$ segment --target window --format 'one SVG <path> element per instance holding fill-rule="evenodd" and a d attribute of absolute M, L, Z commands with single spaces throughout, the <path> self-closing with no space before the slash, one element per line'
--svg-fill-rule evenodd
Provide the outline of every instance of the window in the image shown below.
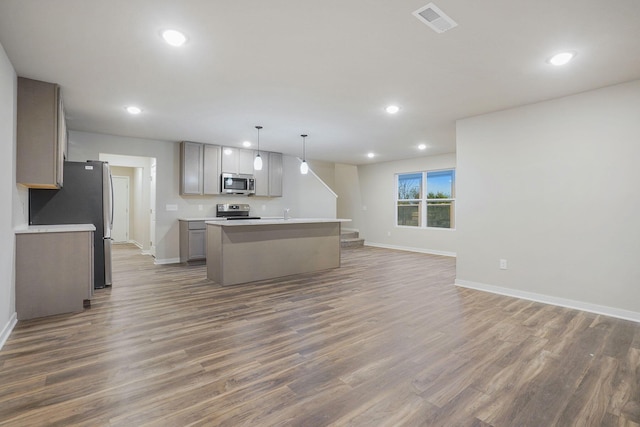
<path fill-rule="evenodd" d="M 397 226 L 447 228 L 455 228 L 455 170 L 429 171 L 397 175 Z"/>

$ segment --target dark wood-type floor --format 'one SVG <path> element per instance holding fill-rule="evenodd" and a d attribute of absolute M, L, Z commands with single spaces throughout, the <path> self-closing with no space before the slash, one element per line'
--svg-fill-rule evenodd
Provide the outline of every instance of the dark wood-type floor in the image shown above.
<path fill-rule="evenodd" d="M 127 246 L 114 249 L 114 288 L 99 291 L 90 309 L 82 313 L 19 323 L 0 353 L 0 425 L 23 426 L 55 425 L 118 426 L 290 426 L 640 426 L 640 327 L 637 323 L 454 287 L 455 259 L 367 247 L 343 250 L 341 269 L 224 288 L 206 280 L 205 266 L 154 266 L 150 257 L 140 256 L 135 248 Z"/>

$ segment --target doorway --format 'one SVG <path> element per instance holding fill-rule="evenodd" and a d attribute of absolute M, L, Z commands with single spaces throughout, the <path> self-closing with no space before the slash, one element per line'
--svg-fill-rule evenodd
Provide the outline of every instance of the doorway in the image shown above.
<path fill-rule="evenodd" d="M 155 224 L 150 217 L 150 212 L 155 213 L 155 177 L 151 176 L 155 174 L 156 159 L 151 157 L 145 157 L 100 153 L 99 160 L 106 161 L 110 164 L 113 177 L 121 176 L 129 178 L 129 203 L 128 214 L 129 224 L 126 239 L 120 235 L 113 238 L 135 244 L 143 254 L 155 256 L 152 240 L 155 233 Z M 120 223 L 125 225 L 124 208 L 120 212 L 124 216 Z M 114 210 L 114 229 L 118 220 Z M 118 183 L 114 182 L 114 191 L 118 191 L 115 187 Z M 113 209 L 117 209 L 116 200 Z M 122 196 L 123 205 L 125 196 Z"/>
<path fill-rule="evenodd" d="M 129 176 L 121 176 L 113 175 L 113 192 L 114 196 L 113 209 L 114 212 L 113 219 L 112 238 L 115 243 L 125 243 L 129 242 L 130 212 L 130 181 Z"/>

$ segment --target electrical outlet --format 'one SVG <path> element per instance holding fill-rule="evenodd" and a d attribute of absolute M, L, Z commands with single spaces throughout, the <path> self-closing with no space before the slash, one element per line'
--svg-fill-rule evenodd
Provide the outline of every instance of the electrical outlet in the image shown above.
<path fill-rule="evenodd" d="M 507 260 L 505 259 L 500 259 L 499 262 L 499 268 L 502 270 L 507 270 Z"/>
<path fill-rule="evenodd" d="M 391 236 L 391 232 L 389 230 L 387 233 L 388 238 L 389 237 Z"/>
<path fill-rule="evenodd" d="M 201 205 L 198 205 L 198 209 L 199 211 L 203 211 L 203 205 L 199 204 Z"/>

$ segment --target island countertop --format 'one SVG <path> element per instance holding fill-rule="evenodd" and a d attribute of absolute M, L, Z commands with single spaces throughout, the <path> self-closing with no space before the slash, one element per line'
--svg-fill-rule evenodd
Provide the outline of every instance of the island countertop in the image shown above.
<path fill-rule="evenodd" d="M 273 225 L 300 224 L 327 223 L 346 222 L 350 222 L 352 219 L 341 219 L 319 218 L 291 218 L 287 219 L 279 218 L 263 218 L 265 219 L 245 220 L 212 221 L 206 221 L 206 225 L 211 225 L 223 227 L 248 226 Z"/>

